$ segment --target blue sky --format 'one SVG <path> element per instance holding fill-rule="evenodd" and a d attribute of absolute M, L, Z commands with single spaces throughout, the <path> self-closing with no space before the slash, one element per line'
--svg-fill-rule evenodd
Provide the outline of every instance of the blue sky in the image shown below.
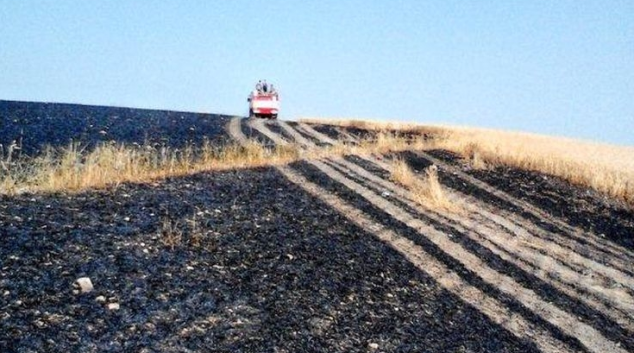
<path fill-rule="evenodd" d="M 256 80 L 265 78 L 280 89 L 283 107 L 282 118 L 313 117 L 347 117 L 503 128 L 634 145 L 634 1 L 629 0 L 419 1 L 362 1 L 358 0 L 322 1 L 201 1 L 163 1 L 0 0 L 0 99 L 61 102 L 168 109 L 241 115 L 246 113 L 246 96 Z"/>

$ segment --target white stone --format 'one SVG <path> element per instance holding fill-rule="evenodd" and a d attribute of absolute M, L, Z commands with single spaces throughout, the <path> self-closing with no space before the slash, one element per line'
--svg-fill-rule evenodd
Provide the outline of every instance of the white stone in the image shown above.
<path fill-rule="evenodd" d="M 100 303 L 105 303 L 106 301 L 106 297 L 104 296 L 99 296 L 95 298 L 96 301 Z"/>
<path fill-rule="evenodd" d="M 81 291 L 81 293 L 86 293 L 91 292 L 94 288 L 90 278 L 87 277 L 77 278 L 76 282 L 79 286 Z"/>
<path fill-rule="evenodd" d="M 111 311 L 118 310 L 120 309 L 120 307 L 119 303 L 109 303 L 107 306 L 108 310 L 113 310 Z"/>
<path fill-rule="evenodd" d="M 369 343 L 368 346 L 369 348 L 374 350 L 378 349 L 379 345 L 376 343 Z"/>

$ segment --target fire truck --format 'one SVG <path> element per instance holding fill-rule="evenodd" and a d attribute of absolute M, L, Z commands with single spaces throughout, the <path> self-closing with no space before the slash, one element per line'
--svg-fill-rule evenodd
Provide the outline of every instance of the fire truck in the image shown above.
<path fill-rule="evenodd" d="M 256 89 L 248 96 L 247 100 L 249 103 L 249 117 L 254 118 L 277 119 L 280 105 L 279 94 L 275 91 L 265 91 L 261 89 Z"/>

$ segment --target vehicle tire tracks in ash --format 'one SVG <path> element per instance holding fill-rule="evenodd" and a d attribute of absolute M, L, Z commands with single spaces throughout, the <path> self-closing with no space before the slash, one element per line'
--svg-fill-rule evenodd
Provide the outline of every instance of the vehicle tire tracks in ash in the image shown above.
<path fill-rule="evenodd" d="M 367 230 L 396 250 L 421 270 L 434 278 L 441 285 L 521 339 L 530 339 L 544 351 L 574 351 L 580 348 L 594 352 L 624 352 L 634 348 L 631 336 L 634 325 L 631 318 L 634 313 L 631 292 L 634 281 L 628 272 L 624 270 L 625 258 L 619 256 L 622 249 L 593 238 L 589 241 L 572 245 L 570 240 L 551 241 L 524 220 L 508 218 L 497 210 L 455 190 L 450 191 L 451 198 L 466 206 L 467 215 L 456 215 L 434 211 L 413 203 L 408 197 L 406 190 L 358 164 L 343 158 L 332 158 L 323 160 L 304 160 L 307 164 L 357 195 L 370 205 L 382 210 L 417 236 L 415 241 L 402 234 L 402 230 L 388 227 L 348 201 L 316 184 L 288 166 L 277 168 L 289 180 L 328 204 L 351 221 Z M 594 321 L 591 316 L 580 317 L 543 298 L 543 292 L 526 286 L 514 276 L 501 271 L 463 245 L 470 244 L 512 265 L 575 301 L 604 317 Z M 333 139 L 318 132 L 307 124 L 296 125 L 301 134 L 284 121 L 278 125 L 300 145 L 311 148 L 315 145 L 301 135 L 308 134 L 326 144 L 338 143 Z M 507 200 L 538 216 L 545 216 L 539 210 L 473 178 L 458 174 L 464 180 Z M 276 122 L 250 121 L 252 127 L 278 144 L 290 143 L 266 126 Z M 455 261 L 460 268 L 452 268 L 435 257 L 421 242 L 428 242 Z M 550 221 L 565 229 L 573 239 L 587 235 L 551 217 Z M 389 169 L 384 162 L 365 156 L 357 156 L 366 163 L 373 163 L 376 168 Z M 452 234 L 442 229 L 454 229 L 465 235 L 463 243 L 453 242 Z M 523 309 L 517 310 L 500 297 L 509 297 L 518 302 Z M 599 253 L 607 260 L 602 264 L 589 256 Z M 477 277 L 477 281 L 465 278 L 464 270 Z M 446 170 L 450 167 L 437 160 L 431 161 Z M 497 295 L 487 293 L 486 288 L 493 288 L 501 293 Z M 388 190 L 393 199 L 381 195 L 380 190 Z M 235 119 L 230 123 L 238 127 L 242 121 Z M 575 252 L 581 245 L 589 251 Z M 482 281 L 482 287 L 473 284 Z M 606 322 L 608 329 L 599 324 Z M 422 158 L 431 157 L 421 153 Z"/>

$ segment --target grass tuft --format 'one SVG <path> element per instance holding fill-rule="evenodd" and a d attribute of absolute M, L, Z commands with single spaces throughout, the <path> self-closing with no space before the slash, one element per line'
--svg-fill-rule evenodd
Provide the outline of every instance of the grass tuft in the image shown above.
<path fill-rule="evenodd" d="M 411 169 L 405 160 L 399 158 L 391 162 L 391 179 L 400 184 L 410 191 L 410 198 L 416 202 L 422 205 L 432 209 L 447 211 L 456 213 L 461 209 L 457 204 L 452 202 L 447 196 L 446 192 L 440 183 L 438 178 L 437 167 L 433 165 L 427 168 L 422 176 L 418 176 Z"/>
<path fill-rule="evenodd" d="M 161 227 L 158 231 L 159 238 L 163 244 L 173 250 L 177 247 L 181 245 L 182 238 L 183 236 L 183 232 L 180 228 L 178 222 L 173 221 L 168 217 L 162 218 Z"/>

